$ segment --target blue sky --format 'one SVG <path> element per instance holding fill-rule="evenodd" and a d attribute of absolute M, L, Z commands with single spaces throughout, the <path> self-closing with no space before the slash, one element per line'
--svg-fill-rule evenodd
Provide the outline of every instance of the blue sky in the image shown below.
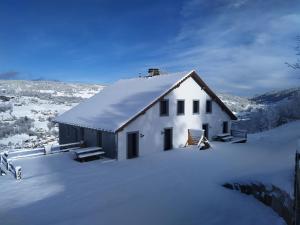
<path fill-rule="evenodd" d="M 35 1 L 25 0 L 1 0 L 0 5 L 0 79 L 45 79 L 105 83 L 109 83 L 121 78 L 133 77 L 145 73 L 149 67 L 157 67 L 166 72 L 183 71 L 195 69 L 212 88 L 218 91 L 242 95 L 250 95 L 276 89 L 300 85 L 300 72 L 287 67 L 284 63 L 296 61 L 295 49 L 296 36 L 300 34 L 300 0 L 216 0 L 132 1 L 68 0 Z"/>

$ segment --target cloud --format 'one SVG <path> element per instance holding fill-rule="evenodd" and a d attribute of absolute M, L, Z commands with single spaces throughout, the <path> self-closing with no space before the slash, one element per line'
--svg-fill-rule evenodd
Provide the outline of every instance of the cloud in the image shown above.
<path fill-rule="evenodd" d="M 249 95 L 270 90 L 300 85 L 300 75 L 286 66 L 285 62 L 295 61 L 295 55 L 294 46 L 296 45 L 295 37 L 300 34 L 300 2 L 295 0 L 288 1 L 276 0 L 264 0 L 266 1 L 254 0 L 249 1 L 243 0 L 217 0 L 213 1 L 199 0 L 192 0 L 183 5 L 181 14 L 182 20 L 178 33 L 165 49 L 163 49 L 168 58 L 162 66 L 166 68 L 179 68 L 188 69 L 195 68 L 212 87 L 220 91 L 225 91 L 242 95 Z"/>
<path fill-rule="evenodd" d="M 6 80 L 13 79 L 17 79 L 19 77 L 20 73 L 15 71 L 6 71 L 8 72 L 4 72 L 0 73 L 0 79 Z"/>

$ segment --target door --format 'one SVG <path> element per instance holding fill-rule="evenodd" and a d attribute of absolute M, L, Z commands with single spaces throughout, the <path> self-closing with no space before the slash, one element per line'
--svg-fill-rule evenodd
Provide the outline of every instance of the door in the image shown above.
<path fill-rule="evenodd" d="M 172 128 L 165 128 L 164 131 L 164 150 L 169 150 L 173 148 L 173 135 Z"/>
<path fill-rule="evenodd" d="M 97 131 L 97 145 L 98 147 L 102 147 L 102 132 L 101 131 Z"/>
<path fill-rule="evenodd" d="M 129 159 L 138 157 L 139 151 L 139 133 L 137 132 L 129 132 L 131 133 L 127 133 L 127 158 Z"/>
<path fill-rule="evenodd" d="M 228 123 L 229 122 L 225 121 L 223 123 L 223 133 L 228 133 Z"/>
<path fill-rule="evenodd" d="M 84 139 L 84 128 L 81 127 L 80 130 L 80 140 L 78 141 L 83 141 Z"/>
<path fill-rule="evenodd" d="M 204 124 L 203 123 L 202 128 L 204 131 L 204 135 L 208 140 L 209 134 L 209 124 Z"/>

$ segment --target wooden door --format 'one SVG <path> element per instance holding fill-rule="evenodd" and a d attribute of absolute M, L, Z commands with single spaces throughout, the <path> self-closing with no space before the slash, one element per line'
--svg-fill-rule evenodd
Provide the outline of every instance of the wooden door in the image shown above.
<path fill-rule="evenodd" d="M 127 133 L 127 158 L 129 159 L 138 157 L 139 151 L 139 132 L 129 132 L 131 133 Z"/>
<path fill-rule="evenodd" d="M 204 124 L 203 123 L 202 128 L 204 131 L 204 135 L 208 140 L 209 136 L 209 124 Z"/>
<path fill-rule="evenodd" d="M 229 122 L 225 121 L 223 123 L 223 133 L 228 133 L 228 123 Z"/>
<path fill-rule="evenodd" d="M 172 128 L 165 128 L 164 131 L 164 150 L 169 150 L 173 148 L 173 135 Z"/>

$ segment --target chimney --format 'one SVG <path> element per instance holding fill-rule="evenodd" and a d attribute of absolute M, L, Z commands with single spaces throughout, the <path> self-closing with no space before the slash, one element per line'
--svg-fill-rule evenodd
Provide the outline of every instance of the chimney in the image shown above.
<path fill-rule="evenodd" d="M 148 76 L 156 76 L 160 75 L 160 72 L 158 68 L 151 68 L 149 69 L 148 70 Z"/>

